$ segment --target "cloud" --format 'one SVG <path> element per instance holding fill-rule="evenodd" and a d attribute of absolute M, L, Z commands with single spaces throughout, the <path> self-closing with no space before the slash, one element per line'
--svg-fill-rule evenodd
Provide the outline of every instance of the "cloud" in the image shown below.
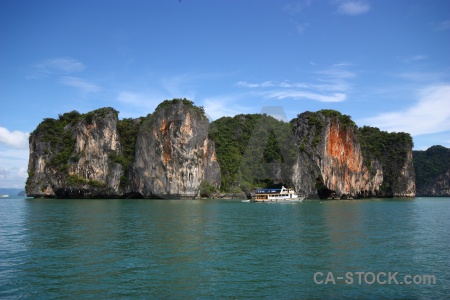
<path fill-rule="evenodd" d="M 361 0 L 343 0 L 345 1 L 341 1 L 337 2 L 338 7 L 337 11 L 339 14 L 353 16 L 361 15 L 366 13 L 371 9 L 370 5 L 367 1 Z"/>
<path fill-rule="evenodd" d="M 333 65 L 326 69 L 315 72 L 320 76 L 316 79 L 322 83 L 318 84 L 314 84 L 314 88 L 323 92 L 331 92 L 335 91 L 342 92 L 348 92 L 351 88 L 350 80 L 356 77 L 356 74 L 345 69 L 352 65 L 343 63 Z"/>
<path fill-rule="evenodd" d="M 248 107 L 243 106 L 238 104 L 232 104 L 238 102 L 242 103 L 241 98 L 243 98 L 243 94 L 238 96 L 228 96 L 214 97 L 206 98 L 203 102 L 203 106 L 209 120 L 212 121 L 225 116 L 233 116 L 244 113 L 254 111 Z"/>
<path fill-rule="evenodd" d="M 357 76 L 356 74 L 347 70 L 351 64 L 342 63 L 333 65 L 326 69 L 318 71 L 313 73 L 314 80 L 309 83 L 284 81 L 280 82 L 274 81 L 254 82 L 240 81 L 235 84 L 238 86 L 253 89 L 257 95 L 267 98 L 281 99 L 307 99 L 322 102 L 341 102 L 347 100 L 347 94 L 351 89 L 351 85 L 350 80 Z"/>
<path fill-rule="evenodd" d="M 450 28 L 450 20 L 445 20 L 443 21 L 442 21 L 434 26 L 434 30 L 436 31 L 440 31 L 449 30 Z"/>
<path fill-rule="evenodd" d="M 251 83 L 244 81 L 240 81 L 235 84 L 242 87 L 253 88 L 270 87 L 272 87 L 280 85 L 271 81 L 267 81 L 259 83 Z"/>
<path fill-rule="evenodd" d="M 192 90 L 195 85 L 193 82 L 198 79 L 207 75 L 194 74 L 188 73 L 183 74 L 164 78 L 161 81 L 161 85 L 169 94 L 171 98 L 187 98 L 191 99 L 195 98 L 195 92 Z"/>
<path fill-rule="evenodd" d="M 293 3 L 289 3 L 285 5 L 282 9 L 285 12 L 292 14 L 296 14 L 300 13 L 303 9 L 311 4 L 311 0 L 303 0 L 305 1 L 300 1 Z"/>
<path fill-rule="evenodd" d="M 59 82 L 63 84 L 64 85 L 77 88 L 84 92 L 88 93 L 92 93 L 101 91 L 103 89 L 102 88 L 96 85 L 78 77 L 66 76 L 64 76 L 60 78 Z"/>
<path fill-rule="evenodd" d="M 40 62 L 34 65 L 31 74 L 28 78 L 43 78 L 47 77 L 51 75 L 58 75 L 74 73 L 83 71 L 86 67 L 84 64 L 74 59 L 68 58 L 56 58 L 52 59 L 48 59 Z"/>
<path fill-rule="evenodd" d="M 299 24 L 296 24 L 296 28 L 298 33 L 301 34 L 303 34 L 310 25 L 309 23 L 303 23 Z"/>
<path fill-rule="evenodd" d="M 14 131 L 10 131 L 6 128 L 2 127 L 0 127 L 0 144 L 19 149 L 23 149 L 28 148 L 28 139 L 29 135 L 28 133 L 16 130 Z"/>
<path fill-rule="evenodd" d="M 413 63 L 418 61 L 427 60 L 428 58 L 428 56 L 424 55 L 413 55 L 415 56 L 410 56 L 401 58 L 401 62 L 402 61 L 405 63 Z"/>
<path fill-rule="evenodd" d="M 25 184 L 25 181 L 28 176 L 27 169 L 26 167 L 20 167 L 8 168 L 0 167 L 0 186 L 2 187 L 13 188 L 24 188 Z"/>
<path fill-rule="evenodd" d="M 428 81 L 429 82 L 433 82 L 440 81 L 443 77 L 444 73 L 418 72 L 405 72 L 397 75 L 398 77 L 409 80 L 419 82 L 424 82 Z"/>
<path fill-rule="evenodd" d="M 126 105 L 127 107 L 132 106 L 137 108 L 144 109 L 149 112 L 152 112 L 156 107 L 163 99 L 167 99 L 168 98 L 160 95 L 154 95 L 150 93 L 141 93 L 126 91 L 121 91 L 117 96 L 116 100 L 122 104 Z"/>
<path fill-rule="evenodd" d="M 450 99 L 450 84 L 444 85 L 436 85 L 427 87 L 420 90 L 417 95 L 418 101 L 411 107 L 402 111 L 384 113 L 372 118 L 368 118 L 358 121 L 359 124 L 367 124 L 378 127 L 386 131 L 403 132 L 407 132 L 414 136 L 450 131 Z"/>
<path fill-rule="evenodd" d="M 282 99 L 288 98 L 295 99 L 308 99 L 321 102 L 341 102 L 346 100 L 346 95 L 341 93 L 335 93 L 327 95 L 317 93 L 297 91 L 289 91 L 277 91 L 269 92 L 264 95 L 269 98 Z"/>

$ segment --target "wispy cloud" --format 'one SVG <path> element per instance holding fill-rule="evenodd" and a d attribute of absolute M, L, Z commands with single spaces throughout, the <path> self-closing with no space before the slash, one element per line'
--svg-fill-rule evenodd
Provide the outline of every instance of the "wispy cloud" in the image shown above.
<path fill-rule="evenodd" d="M 285 12 L 292 14 L 297 14 L 304 10 L 304 8 L 310 5 L 312 1 L 310 0 L 302 0 L 304 1 L 299 1 L 286 4 L 282 9 Z"/>
<path fill-rule="evenodd" d="M 262 94 L 268 98 L 274 98 L 279 100 L 288 98 L 295 99 L 307 99 L 322 102 L 341 102 L 346 100 L 347 96 L 342 93 L 336 93 L 324 95 L 324 94 L 310 92 L 306 92 L 291 90 L 286 91 L 273 91 Z"/>
<path fill-rule="evenodd" d="M 64 75 L 72 73 L 79 72 L 83 71 L 86 67 L 84 64 L 77 60 L 70 58 L 54 58 L 52 59 L 47 59 L 37 63 L 33 65 L 31 73 L 27 78 L 42 78 L 47 77 L 53 75 Z"/>
<path fill-rule="evenodd" d="M 371 7 L 369 3 L 367 1 L 361 0 L 345 0 L 341 1 L 336 1 L 337 7 L 337 11 L 339 14 L 352 16 L 356 16 L 364 14 L 370 11 Z"/>
<path fill-rule="evenodd" d="M 237 103 L 243 103 L 242 99 L 245 95 L 224 95 L 226 96 L 214 97 L 209 97 L 203 100 L 203 106 L 205 110 L 206 114 L 210 121 L 212 121 L 225 116 L 234 116 L 238 114 L 254 112 L 256 110 Z"/>
<path fill-rule="evenodd" d="M 169 94 L 171 98 L 187 98 L 191 99 L 195 98 L 195 93 L 193 83 L 193 81 L 199 78 L 203 75 L 186 73 L 182 74 L 163 78 L 161 81 L 161 85 Z"/>
<path fill-rule="evenodd" d="M 381 114 L 375 117 L 363 119 L 357 122 L 360 124 L 366 124 L 378 127 L 384 130 L 398 132 L 408 132 L 414 136 L 428 134 L 450 131 L 450 99 L 450 85 L 437 85 L 424 88 L 419 91 L 417 95 L 418 100 L 414 105 L 402 111 L 389 112 Z"/>
<path fill-rule="evenodd" d="M 296 24 L 296 28 L 298 33 L 301 34 L 303 34 L 310 25 L 310 24 L 306 22 L 304 23 Z"/>
<path fill-rule="evenodd" d="M 414 56 L 409 56 L 400 58 L 401 61 L 405 63 L 413 63 L 419 61 L 427 60 L 429 57 L 426 55 L 412 55 Z"/>
<path fill-rule="evenodd" d="M 168 99 L 167 95 L 162 94 L 157 92 L 149 91 L 133 91 L 126 90 L 118 92 L 115 101 L 118 103 L 114 106 L 120 111 L 120 118 L 132 118 L 141 117 L 153 112 L 159 103 L 166 99 Z"/>
<path fill-rule="evenodd" d="M 6 145 L 6 146 L 19 149 L 28 149 L 28 139 L 29 135 L 28 133 L 16 130 L 15 131 L 11 131 L 6 128 L 2 127 L 0 127 L 0 144 Z"/>
<path fill-rule="evenodd" d="M 67 86 L 74 87 L 79 89 L 83 92 L 90 93 L 98 92 L 102 90 L 103 89 L 99 86 L 89 82 L 83 79 L 78 77 L 68 76 L 64 76 L 60 78 L 59 82 Z"/>
<path fill-rule="evenodd" d="M 309 85 L 305 83 L 294 83 L 287 81 L 278 82 L 272 81 L 266 81 L 259 83 L 251 83 L 244 81 L 240 81 L 235 84 L 242 87 L 253 88 L 263 88 L 270 87 L 291 88 L 305 88 L 309 87 Z"/>
<path fill-rule="evenodd" d="M 442 73 L 434 72 L 436 73 L 428 72 L 405 72 L 397 75 L 398 77 L 409 80 L 419 82 L 438 82 L 443 79 L 444 74 Z"/>
<path fill-rule="evenodd" d="M 450 20 L 445 20 L 443 21 L 442 21 L 434 25 L 434 30 L 436 31 L 440 31 L 449 30 L 450 28 Z"/>
<path fill-rule="evenodd" d="M 296 82 L 284 81 L 280 82 L 274 81 L 254 82 L 240 81 L 235 84 L 238 86 L 248 88 L 255 90 L 258 95 L 266 98 L 283 99 L 305 99 L 323 102 L 341 102 L 347 100 L 347 94 L 351 89 L 351 85 L 350 80 L 357 75 L 347 69 L 351 64 L 334 64 L 328 68 L 313 73 L 314 80 L 308 83 L 304 82 Z"/>

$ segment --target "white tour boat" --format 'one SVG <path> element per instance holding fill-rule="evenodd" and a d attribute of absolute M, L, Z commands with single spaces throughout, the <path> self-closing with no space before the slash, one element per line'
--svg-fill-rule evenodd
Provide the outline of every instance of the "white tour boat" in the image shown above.
<path fill-rule="evenodd" d="M 283 187 L 280 189 L 274 189 L 270 188 L 262 189 L 258 189 L 257 188 L 253 202 L 299 202 L 304 200 L 307 196 L 300 196 L 292 189 Z"/>

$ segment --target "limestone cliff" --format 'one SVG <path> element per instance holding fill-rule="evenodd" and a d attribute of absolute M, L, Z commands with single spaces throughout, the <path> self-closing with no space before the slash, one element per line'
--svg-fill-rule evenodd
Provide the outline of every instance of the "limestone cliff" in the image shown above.
<path fill-rule="evenodd" d="M 417 192 L 417 196 L 430 197 L 450 197 L 450 167 L 447 171 L 435 177 L 432 183 L 427 183 L 422 185 L 418 187 Z"/>
<path fill-rule="evenodd" d="M 45 119 L 30 136 L 30 154 L 26 190 L 27 196 L 38 197 L 77 198 L 164 197 L 194 197 L 198 195 L 200 183 L 205 180 L 220 188 L 220 170 L 216 158 L 214 143 L 208 137 L 208 121 L 201 108 L 194 106 L 192 102 L 185 99 L 175 99 L 162 103 L 154 113 L 150 115 L 142 123 L 143 118 L 118 120 L 118 112 L 111 108 L 104 108 L 85 114 L 81 114 L 75 111 L 61 115 L 56 119 Z"/>
<path fill-rule="evenodd" d="M 450 149 L 442 146 L 433 146 L 424 151 L 413 151 L 414 163 L 417 179 L 417 196 L 436 197 L 450 197 Z"/>
<path fill-rule="evenodd" d="M 332 110 L 323 110 L 316 113 L 308 112 L 303 113 L 293 120 L 293 131 L 298 150 L 297 160 L 293 167 L 292 183 L 299 192 L 307 194 L 311 198 L 317 198 L 316 184 L 319 180 L 329 189 L 334 191 L 338 197 L 368 197 L 372 196 L 387 197 L 414 197 L 415 193 L 414 174 L 411 151 L 412 144 L 402 146 L 406 151 L 403 155 L 401 162 L 400 170 L 393 170 L 376 156 L 364 152 L 359 141 L 361 133 L 349 117 Z"/>
<path fill-rule="evenodd" d="M 152 198 L 194 197 L 198 195 L 200 184 L 204 179 L 218 188 L 220 184 L 220 169 L 216 157 L 214 142 L 208 138 L 209 123 L 202 110 L 185 101 L 164 102 L 159 105 L 155 112 L 147 117 L 137 137 L 135 159 L 130 175 L 127 192 L 138 194 L 143 197 Z"/>
<path fill-rule="evenodd" d="M 28 168 L 29 177 L 26 186 L 26 192 L 28 196 L 41 197 L 81 198 L 116 197 L 122 194 L 119 187 L 120 179 L 123 174 L 122 166 L 112 161 L 110 156 L 119 154 L 121 150 L 117 129 L 118 116 L 116 111 L 111 108 L 103 108 L 84 115 L 74 111 L 60 116 L 58 120 L 52 119 L 45 119 L 30 136 L 30 156 Z"/>
<path fill-rule="evenodd" d="M 30 154 L 26 190 L 27 196 L 70 198 L 182 198 L 199 196 L 201 182 L 205 182 L 217 188 L 222 187 L 221 170 L 224 182 L 222 189 L 227 192 L 251 191 L 256 186 L 278 183 L 294 187 L 300 194 L 307 194 L 309 198 L 317 198 L 316 186 L 325 186 L 327 193 L 333 191 L 337 197 L 414 197 L 416 192 L 411 137 L 405 133 L 387 133 L 371 127 L 358 128 L 349 117 L 332 110 L 302 113 L 288 124 L 265 115 L 240 115 L 233 118 L 222 118 L 212 124 L 212 131 L 202 108 L 185 99 L 175 99 L 162 102 L 153 113 L 144 118 L 118 120 L 118 111 L 111 108 L 102 108 L 83 115 L 75 111 L 61 115 L 56 119 L 45 119 L 30 136 Z M 444 191 L 447 177 L 443 176 L 439 183 Z M 431 187 L 432 194 L 437 188 Z"/>
<path fill-rule="evenodd" d="M 358 134 L 364 158 L 372 174 L 378 172 L 382 172 L 382 183 L 379 190 L 377 191 L 376 196 L 383 197 L 415 197 L 416 191 L 416 186 L 415 181 L 416 179 L 412 153 L 413 142 L 409 134 L 402 132 L 385 132 L 373 127 L 364 126 L 358 129 Z"/>

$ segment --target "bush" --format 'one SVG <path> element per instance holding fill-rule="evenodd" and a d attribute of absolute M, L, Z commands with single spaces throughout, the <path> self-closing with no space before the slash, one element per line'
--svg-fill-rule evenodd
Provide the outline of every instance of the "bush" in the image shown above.
<path fill-rule="evenodd" d="M 213 193 L 215 192 L 215 188 L 209 181 L 205 180 L 203 180 L 200 185 L 200 195 L 201 197 L 205 197 L 210 198 Z"/>

